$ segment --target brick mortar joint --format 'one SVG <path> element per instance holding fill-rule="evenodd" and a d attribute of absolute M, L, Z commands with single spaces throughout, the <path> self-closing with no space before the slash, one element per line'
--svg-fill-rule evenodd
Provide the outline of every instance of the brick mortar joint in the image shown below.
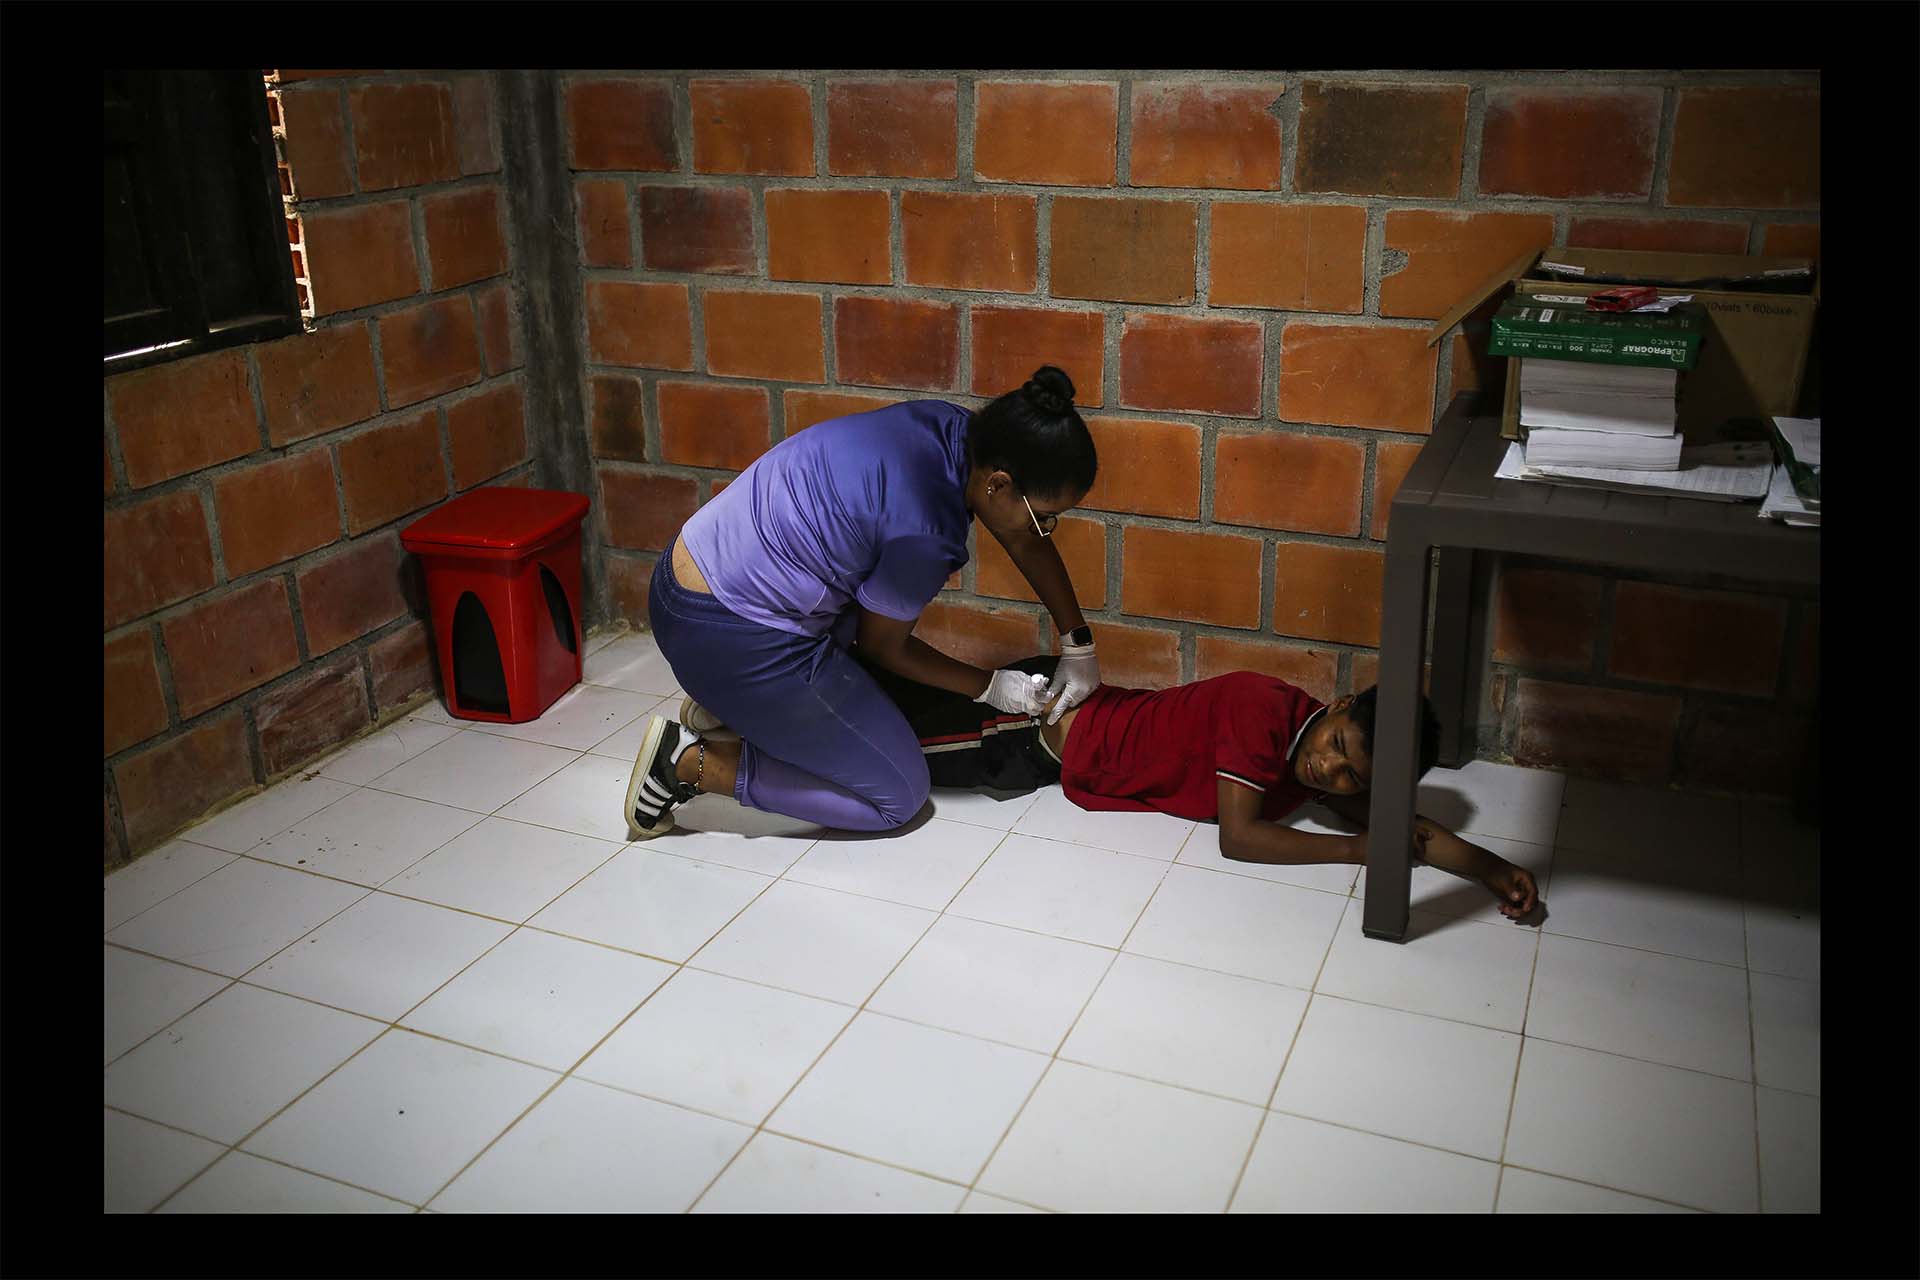
<path fill-rule="evenodd" d="M 1586 671 L 1538 662 L 1529 663 L 1508 659 L 1490 658 L 1487 667 L 1489 674 L 1503 674 L 1513 679 L 1590 689 L 1611 690 L 1679 700 L 1685 705 L 1726 706 L 1752 710 L 1782 708 L 1782 700 L 1776 693 L 1745 693 L 1704 686 L 1654 681 L 1616 675 L 1603 669 Z M 1801 706 L 1789 703 L 1783 709 L 1788 713 L 1804 710 Z M 1517 684 L 1507 695 L 1510 705 L 1517 691 Z"/>
<path fill-rule="evenodd" d="M 309 657 L 290 670 L 187 718 L 174 720 L 167 731 L 142 740 L 103 759 L 109 774 L 133 759 L 170 744 L 224 717 L 242 713 L 250 721 L 260 704 L 334 665 L 343 671 L 356 665 L 368 673 L 368 709 L 372 709 L 370 648 L 416 622 L 426 621 L 407 613 L 318 656 Z M 339 741 L 304 759 L 303 764 L 338 749 Z M 277 775 L 265 776 L 255 767 L 255 782 L 281 777 L 299 766 L 293 766 Z M 211 810 L 192 821 L 196 823 L 217 810 Z M 257 725 L 249 723 L 249 732 L 257 734 Z M 254 764 L 261 767 L 263 758 L 256 758 Z"/>
<path fill-rule="evenodd" d="M 1245 417 L 1177 408 L 1139 407 L 1108 402 L 1100 405 L 1078 404 L 1085 416 L 1118 421 L 1173 422 L 1179 425 L 1216 425 L 1225 430 L 1321 435 L 1362 441 L 1379 439 L 1391 443 L 1424 443 L 1430 436 L 1430 428 L 1416 427 L 1366 426 L 1281 419 L 1270 413 Z M 895 396 L 902 400 L 937 398 L 976 408 L 992 400 L 993 396 L 942 388 L 902 387 L 875 384 L 799 382 L 756 375 L 721 375 L 653 366 L 588 363 L 589 374 L 724 387 L 760 386 L 783 393 L 790 391 L 832 395 Z M 1423 322 L 1395 327 L 1425 327 Z M 1111 351 L 1106 353 L 1109 369 L 1113 364 Z"/>
<path fill-rule="evenodd" d="M 1469 89 L 1463 124 L 1461 171 L 1458 193 L 1459 203 L 1464 204 L 1476 200 L 1479 183 L 1479 172 L 1487 107 L 1486 90 L 1478 85 Z"/>
<path fill-rule="evenodd" d="M 866 191 L 944 195 L 1067 197 L 1081 200 L 1140 204 L 1244 203 L 1288 207 L 1349 206 L 1377 200 L 1390 209 L 1444 212 L 1529 212 L 1543 204 L 1591 205 L 1603 209 L 1634 209 L 1648 205 L 1648 197 L 1621 195 L 1561 196 L 1470 192 L 1464 195 L 1397 195 L 1385 192 L 1316 191 L 1287 188 L 1163 185 L 1099 185 L 978 177 L 934 178 L 900 174 L 783 174 L 742 171 L 684 172 L 652 169 L 570 168 L 573 182 L 625 182 L 637 189 L 652 188 L 716 190 L 748 189 L 760 192 L 847 193 Z M 324 197 L 306 201 L 306 213 L 384 203 L 438 193 L 437 188 L 496 182 L 491 176 L 477 177 L 369 194 L 365 197 Z M 1722 211 L 1722 206 L 1698 206 L 1702 214 Z M 1798 207 L 1781 212 L 1808 212 Z M 1675 206 L 1677 212 L 1696 206 Z"/>
<path fill-rule="evenodd" d="M 584 268 L 582 276 L 586 283 L 678 284 L 700 292 L 813 293 L 823 296 L 823 305 L 841 300 L 906 301 L 958 307 L 963 304 L 993 308 L 1079 314 L 1097 311 L 1126 318 L 1133 316 L 1161 316 L 1198 322 L 1229 322 L 1256 324 L 1271 320 L 1374 329 L 1406 329 L 1424 332 L 1432 325 L 1434 317 L 1375 315 L 1248 306 L 1215 306 L 1065 295 L 1045 295 L 915 284 L 878 284 L 792 280 L 760 280 L 744 277 L 654 271 L 638 274 L 607 268 Z"/>
<path fill-rule="evenodd" d="M 289 582 L 289 599 L 295 598 L 298 577 L 363 549 L 369 544 L 391 535 L 397 537 L 400 527 L 431 506 L 438 505 L 442 498 L 354 534 L 344 534 L 321 546 L 220 582 L 194 594 L 171 602 L 148 613 L 118 623 L 104 634 L 111 638 L 119 638 L 136 625 L 152 624 L 163 627 L 168 623 L 255 587 L 272 578 L 286 576 Z"/>
<path fill-rule="evenodd" d="M 1654 169 L 1650 179 L 1648 204 L 1654 209 L 1665 210 L 1669 208 L 1669 187 L 1671 172 L 1673 142 L 1680 94 L 1678 89 L 1667 87 L 1663 91 L 1661 108 L 1655 143 Z"/>
<path fill-rule="evenodd" d="M 496 173 L 466 173 L 456 178 L 437 178 L 431 182 L 406 182 L 400 186 L 383 186 L 363 191 L 355 181 L 355 189 L 342 196 L 289 196 L 285 204 L 304 220 L 317 215 L 331 215 L 406 201 L 414 205 L 438 198 L 505 186 L 505 176 Z"/>
<path fill-rule="evenodd" d="M 1280 632 L 1269 621 L 1243 626 L 1127 611 L 1123 603 L 1113 600 L 1117 590 L 1110 579 L 1108 586 L 1109 603 L 1103 607 L 1083 610 L 1090 623 L 1103 623 L 1177 635 L 1197 642 L 1202 639 L 1230 640 L 1283 650 L 1321 653 L 1340 659 L 1377 656 L 1378 645 Z M 943 589 L 936 598 L 939 603 L 1005 612 L 1016 609 L 1044 619 L 1045 609 L 1035 602 L 1017 598 L 981 594 L 961 589 Z"/>
<path fill-rule="evenodd" d="M 385 428 L 401 425 L 443 404 L 454 406 L 499 390 L 505 384 L 514 382 L 520 370 L 514 369 L 394 410 L 383 410 L 368 418 L 276 445 L 270 444 L 254 451 L 113 496 L 103 501 L 106 512 L 121 511 L 196 488 L 202 480 L 216 483 L 226 477 L 262 466 L 300 457 L 320 449 L 333 448 Z M 334 461 L 336 481 L 342 476 L 337 456 Z"/>
<path fill-rule="evenodd" d="M 1571 85 L 1588 88 L 1669 83 L 1676 80 L 1708 87 L 1818 87 L 1821 72 L 1757 68 L 1533 69 L 1453 71 L 1415 68 L 1220 70 L 1184 68 L 1102 68 L 993 70 L 979 67 L 952 66 L 915 69 L 753 68 L 724 67 L 670 71 L 587 68 L 559 69 L 553 73 L 562 84 L 610 81 L 690 83 L 694 80 L 744 82 L 759 80 L 810 82 L 810 78 L 825 77 L 827 83 L 960 80 L 972 83 L 1119 84 L 1124 78 L 1149 83 L 1262 87 L 1277 80 L 1291 87 L 1305 79 L 1329 83 L 1394 85 L 1470 84 L 1551 89 Z M 443 72 L 411 72 L 383 78 L 435 78 Z M 378 73 L 368 73 L 345 82 L 382 81 Z"/>

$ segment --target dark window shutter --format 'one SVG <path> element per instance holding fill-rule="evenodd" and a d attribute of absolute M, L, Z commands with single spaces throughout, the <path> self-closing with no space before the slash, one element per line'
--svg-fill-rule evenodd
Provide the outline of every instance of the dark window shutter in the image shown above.
<path fill-rule="evenodd" d="M 104 78 L 104 193 L 105 353 L 109 373 L 225 346 L 298 332 L 299 319 L 265 94 L 259 72 L 253 71 L 106 71 Z"/>
<path fill-rule="evenodd" d="M 189 267 L 190 252 L 182 222 L 168 138 L 161 118 L 162 104 L 158 72 L 107 72 L 104 110 L 105 356 L 194 337 L 206 330 Z"/>

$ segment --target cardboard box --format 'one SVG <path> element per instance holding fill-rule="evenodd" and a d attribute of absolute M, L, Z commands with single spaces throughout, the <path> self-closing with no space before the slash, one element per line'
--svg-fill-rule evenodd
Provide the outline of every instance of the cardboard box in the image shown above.
<path fill-rule="evenodd" d="M 1666 294 L 1689 294 L 1707 310 L 1707 333 L 1695 368 L 1680 375 L 1677 405 L 1680 430 L 1695 444 L 1718 438 L 1726 421 L 1796 414 L 1819 295 L 1818 277 L 1809 258 L 1559 248 L 1528 252 L 1474 288 L 1428 331 L 1430 346 L 1489 298 L 1508 285 L 1582 297 L 1620 283 L 1653 283 Z M 1774 289 L 1694 285 L 1691 281 L 1812 281 L 1812 292 L 1781 292 Z M 1519 440 L 1517 375 L 1507 377 L 1501 435 Z"/>

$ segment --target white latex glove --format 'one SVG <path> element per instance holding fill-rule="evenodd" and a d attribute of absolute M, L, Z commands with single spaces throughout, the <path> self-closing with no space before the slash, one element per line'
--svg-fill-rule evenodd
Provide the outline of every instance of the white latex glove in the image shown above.
<path fill-rule="evenodd" d="M 1001 669 L 993 672 L 986 690 L 973 701 L 986 703 L 1007 714 L 1037 716 L 1045 709 L 1048 684 L 1046 677 L 1036 674 L 1031 675 L 1010 669 Z"/>
<path fill-rule="evenodd" d="M 1048 696 L 1056 699 L 1048 724 L 1056 723 L 1064 712 L 1084 701 L 1100 684 L 1100 674 L 1094 644 L 1079 645 L 1064 642 L 1054 675 L 1048 687 Z"/>

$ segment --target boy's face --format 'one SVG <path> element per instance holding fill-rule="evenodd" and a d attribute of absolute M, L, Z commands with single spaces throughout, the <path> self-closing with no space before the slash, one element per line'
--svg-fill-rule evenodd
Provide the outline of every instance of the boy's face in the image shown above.
<path fill-rule="evenodd" d="M 1361 745 L 1361 733 L 1349 716 L 1352 695 L 1336 699 L 1302 738 L 1293 756 L 1292 764 L 1296 780 L 1312 790 L 1333 795 L 1353 795 L 1367 791 L 1371 780 L 1371 757 Z"/>

